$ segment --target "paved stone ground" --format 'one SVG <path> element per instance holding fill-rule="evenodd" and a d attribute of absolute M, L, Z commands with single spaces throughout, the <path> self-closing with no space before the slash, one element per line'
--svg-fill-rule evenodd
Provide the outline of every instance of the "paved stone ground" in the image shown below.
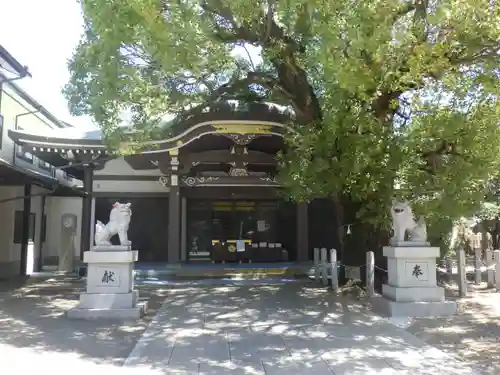
<path fill-rule="evenodd" d="M 474 371 L 454 357 L 436 349 L 409 333 L 368 312 L 365 306 L 349 301 L 313 284 L 303 282 L 285 285 L 173 287 L 165 303 L 125 363 L 125 368 L 161 374 L 261 374 L 271 375 L 284 374 L 347 375 L 392 374 L 396 375 L 453 374 L 472 375 Z"/>
<path fill-rule="evenodd" d="M 123 369 L 119 367 L 133 349 L 166 297 L 165 287 L 157 286 L 140 286 L 140 295 L 149 300 L 149 316 L 142 320 L 129 322 L 97 321 L 80 321 L 67 319 L 64 313 L 78 303 L 79 292 L 84 291 L 84 282 L 59 276 L 52 278 L 0 281 L 0 362 L 2 367 L 1 374 L 7 374 L 14 371 L 23 373 L 46 372 L 52 375 L 66 374 L 73 371 L 87 369 L 89 374 L 112 374 L 114 369 Z M 103 372 L 96 371 L 103 368 Z"/>
<path fill-rule="evenodd" d="M 480 370 L 483 374 L 500 375 L 500 294 L 494 289 L 488 289 L 485 282 L 475 286 L 471 281 L 468 286 L 469 294 L 466 298 L 457 299 L 459 313 L 455 316 L 435 318 L 421 318 L 409 320 L 406 329 L 428 343 L 443 351 L 457 355 L 468 364 Z M 454 282 L 446 284 L 448 297 L 452 300 L 458 293 L 457 286 Z"/>
<path fill-rule="evenodd" d="M 47 279 L 32 279 L 27 282 L 0 282 L 0 358 L 5 372 L 31 372 L 49 369 L 52 375 L 66 374 L 70 371 L 80 371 L 94 375 L 221 374 L 335 374 L 339 375 L 384 374 L 474 374 L 467 365 L 485 364 L 483 374 L 500 374 L 495 364 L 500 357 L 496 338 L 499 334 L 500 309 L 487 308 L 475 297 L 462 301 L 462 312 L 454 317 L 434 319 L 414 320 L 406 332 L 367 312 L 367 303 L 337 296 L 310 283 L 298 283 L 283 285 L 194 285 L 190 283 L 139 285 L 141 295 L 149 300 L 149 316 L 137 322 L 87 321 L 68 320 L 63 313 L 77 304 L 78 294 L 84 287 L 83 282 L 61 277 Z M 459 354 L 467 363 L 461 363 L 442 351 Z M 408 332 L 414 333 L 443 352 L 429 346 Z"/>

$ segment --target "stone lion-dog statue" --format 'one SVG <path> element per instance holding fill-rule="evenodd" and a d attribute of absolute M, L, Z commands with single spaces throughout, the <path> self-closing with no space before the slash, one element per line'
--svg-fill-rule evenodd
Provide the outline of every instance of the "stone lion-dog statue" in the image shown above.
<path fill-rule="evenodd" d="M 111 242 L 110 239 L 115 235 L 119 235 L 120 244 L 123 246 L 130 246 L 132 242 L 128 240 L 128 233 L 127 235 L 132 214 L 131 203 L 127 203 L 123 204 L 118 202 L 115 202 L 112 207 L 109 222 L 105 225 L 98 220 L 96 223 L 94 240 L 96 246 L 110 246 Z"/>
<path fill-rule="evenodd" d="M 394 233 L 390 243 L 401 243 L 405 242 L 426 243 L 427 239 L 427 232 L 425 220 L 421 215 L 417 221 L 415 221 L 411 206 L 408 202 L 402 202 L 395 200 L 392 201 L 391 209 L 392 225 Z M 408 234 L 408 240 L 405 239 L 406 234 Z"/>

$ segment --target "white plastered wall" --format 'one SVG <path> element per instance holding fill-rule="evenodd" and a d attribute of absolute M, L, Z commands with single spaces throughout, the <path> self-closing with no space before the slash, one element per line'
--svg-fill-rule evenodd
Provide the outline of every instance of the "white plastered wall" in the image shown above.
<path fill-rule="evenodd" d="M 107 162 L 104 168 L 95 172 L 95 178 L 93 186 L 94 192 L 99 193 L 164 193 L 168 192 L 168 188 L 161 185 L 156 179 L 152 180 L 134 180 L 138 176 L 160 176 L 163 174 L 158 169 L 146 170 L 134 170 L 122 157 Z M 114 177 L 123 176 L 120 180 L 111 179 L 105 180 L 106 175 Z M 126 179 L 130 176 L 130 180 Z"/>
<path fill-rule="evenodd" d="M 163 174 L 157 169 L 145 170 L 135 170 L 125 161 L 123 157 L 120 157 L 115 159 L 108 161 L 103 169 L 95 171 L 95 175 L 133 176 L 159 176 Z"/>

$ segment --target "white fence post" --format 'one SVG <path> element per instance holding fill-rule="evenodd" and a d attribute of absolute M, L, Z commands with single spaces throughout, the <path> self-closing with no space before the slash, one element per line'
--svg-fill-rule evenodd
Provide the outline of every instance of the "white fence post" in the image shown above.
<path fill-rule="evenodd" d="M 374 253 L 373 251 L 370 251 L 366 253 L 366 288 L 368 297 L 372 297 L 375 295 L 374 284 L 375 261 Z"/>
<path fill-rule="evenodd" d="M 331 282 L 332 290 L 336 291 L 337 290 L 339 286 L 338 273 L 337 257 L 337 253 L 335 249 L 331 249 L 330 252 L 331 273 Z"/>
<path fill-rule="evenodd" d="M 322 284 L 324 285 L 328 285 L 328 269 L 327 254 L 327 250 L 326 248 L 322 248 L 321 251 L 321 274 Z"/>
<path fill-rule="evenodd" d="M 492 288 L 495 287 L 495 282 L 494 277 L 495 279 L 495 274 L 493 256 L 493 252 L 492 250 L 488 250 L 484 253 L 486 253 L 486 263 L 485 261 L 487 268 L 487 284 L 488 288 Z"/>
<path fill-rule="evenodd" d="M 482 264 L 481 260 L 482 254 L 482 249 L 480 248 L 475 248 L 474 253 L 475 251 L 475 284 L 477 285 L 481 283 L 482 281 Z"/>
<path fill-rule="evenodd" d="M 320 267 L 321 263 L 320 262 L 320 249 L 318 248 L 314 248 L 314 253 L 313 251 L 314 256 L 314 260 L 313 258 L 314 263 L 315 281 L 318 282 L 320 281 L 321 270 Z"/>
<path fill-rule="evenodd" d="M 448 277 L 451 278 L 453 274 L 453 260 L 449 255 L 449 257 L 445 259 L 446 270 L 447 274 Z"/>
<path fill-rule="evenodd" d="M 467 295 L 467 289 L 466 270 L 466 266 L 465 251 L 463 247 L 458 248 L 458 264 L 459 292 L 459 296 L 462 297 L 466 297 Z"/>
<path fill-rule="evenodd" d="M 492 253 L 494 253 L 495 275 L 495 284 L 497 292 L 499 292 L 500 290 L 500 250 L 496 250 Z"/>

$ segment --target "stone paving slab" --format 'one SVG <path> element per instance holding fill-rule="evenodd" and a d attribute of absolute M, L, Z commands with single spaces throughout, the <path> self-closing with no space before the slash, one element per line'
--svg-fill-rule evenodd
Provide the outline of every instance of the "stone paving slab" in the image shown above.
<path fill-rule="evenodd" d="M 138 321 L 76 321 L 68 319 L 65 315 L 66 311 L 78 304 L 79 293 L 86 287 L 82 281 L 62 275 L 50 277 L 0 281 L 0 374 L 27 373 L 50 372 L 51 375 L 62 375 L 72 371 L 95 375 L 120 373 L 126 375 L 129 371 L 121 366 L 142 336 L 156 312 L 162 305 L 166 297 L 165 289 L 157 287 L 140 287 L 140 295 L 149 301 L 150 315 Z"/>
<path fill-rule="evenodd" d="M 455 358 L 426 344 L 416 337 L 389 322 L 366 311 L 364 307 L 333 295 L 324 288 L 317 288 L 305 283 L 269 286 L 219 286 L 174 288 L 144 335 L 125 362 L 124 367 L 129 370 L 138 367 L 159 370 L 163 374 L 245 374 L 270 375 L 274 374 L 357 375 L 423 375 L 430 374 L 469 375 L 478 374 Z"/>

